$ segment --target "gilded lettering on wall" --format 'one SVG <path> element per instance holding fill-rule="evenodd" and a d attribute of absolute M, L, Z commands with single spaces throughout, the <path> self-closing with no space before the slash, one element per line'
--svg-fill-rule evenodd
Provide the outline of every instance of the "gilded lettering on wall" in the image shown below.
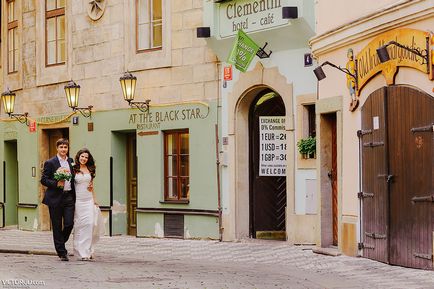
<path fill-rule="evenodd" d="M 399 67 L 408 67 L 416 69 L 424 73 L 429 73 L 427 64 L 423 58 L 403 48 L 393 45 L 387 47 L 390 58 L 390 60 L 382 64 L 377 55 L 376 49 L 390 41 L 395 41 L 412 49 L 423 51 L 429 51 L 429 41 L 430 34 L 424 31 L 406 28 L 402 28 L 389 31 L 380 35 L 372 40 L 369 44 L 358 53 L 356 57 L 357 67 L 357 76 L 358 86 L 357 95 L 360 95 L 360 91 L 372 77 L 381 71 L 388 85 L 394 84 L 396 74 Z"/>
<path fill-rule="evenodd" d="M 134 113 L 130 114 L 128 122 L 130 124 L 137 125 L 137 130 L 156 130 L 160 129 L 161 123 L 165 123 L 177 121 L 183 121 L 198 120 L 207 118 L 209 113 L 209 107 L 207 112 L 205 115 L 199 106 L 193 108 L 189 108 L 177 109 L 161 111 L 155 110 L 144 113 Z"/>

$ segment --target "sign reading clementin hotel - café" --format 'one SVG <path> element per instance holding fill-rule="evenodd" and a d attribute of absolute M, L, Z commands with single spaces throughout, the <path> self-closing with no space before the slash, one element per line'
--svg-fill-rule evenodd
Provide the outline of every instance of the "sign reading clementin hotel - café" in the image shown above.
<path fill-rule="evenodd" d="M 230 1 L 219 4 L 219 25 L 220 37 L 224 38 L 232 36 L 236 34 L 238 30 L 242 30 L 247 33 L 287 25 L 289 21 L 288 19 L 282 19 L 282 7 L 289 5 L 290 0 L 240 0 L 238 1 Z"/>

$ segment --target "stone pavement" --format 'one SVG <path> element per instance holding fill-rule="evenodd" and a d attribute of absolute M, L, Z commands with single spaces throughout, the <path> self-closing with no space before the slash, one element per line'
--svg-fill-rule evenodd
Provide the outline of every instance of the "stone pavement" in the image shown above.
<path fill-rule="evenodd" d="M 219 242 L 213 241 L 141 238 L 126 236 L 103 237 L 96 249 L 97 262 L 75 262 L 71 256 L 71 262 L 60 262 L 57 257 L 49 256 L 54 253 L 51 232 L 29 232 L 10 229 L 0 229 L 0 273 L 0 282 L 11 279 L 44 280 L 46 286 L 41 288 L 208 288 L 434 288 L 434 272 L 393 266 L 366 259 L 343 256 L 332 257 L 313 253 L 310 246 L 291 246 L 284 242 L 269 241 Z M 14 252 L 34 253 L 33 254 L 10 254 Z M 71 242 L 68 242 L 68 250 L 72 252 Z M 35 285 L 27 288 L 39 288 Z M 66 287 L 63 280 L 68 280 Z"/>

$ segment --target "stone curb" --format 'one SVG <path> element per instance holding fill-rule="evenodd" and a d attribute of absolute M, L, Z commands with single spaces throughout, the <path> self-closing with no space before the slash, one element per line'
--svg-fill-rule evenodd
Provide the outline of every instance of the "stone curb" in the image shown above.
<path fill-rule="evenodd" d="M 7 254 L 18 254 L 37 255 L 51 255 L 56 256 L 58 255 L 54 252 L 49 251 L 33 250 L 28 250 L 10 249 L 0 249 L 0 253 Z"/>

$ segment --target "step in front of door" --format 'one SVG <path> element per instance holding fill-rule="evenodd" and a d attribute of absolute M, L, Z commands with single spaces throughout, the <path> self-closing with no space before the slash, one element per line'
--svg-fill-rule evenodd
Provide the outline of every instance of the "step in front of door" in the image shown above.
<path fill-rule="evenodd" d="M 286 239 L 286 232 L 284 231 L 256 231 L 256 237 L 257 239 L 274 240 L 280 240 L 285 241 Z"/>

